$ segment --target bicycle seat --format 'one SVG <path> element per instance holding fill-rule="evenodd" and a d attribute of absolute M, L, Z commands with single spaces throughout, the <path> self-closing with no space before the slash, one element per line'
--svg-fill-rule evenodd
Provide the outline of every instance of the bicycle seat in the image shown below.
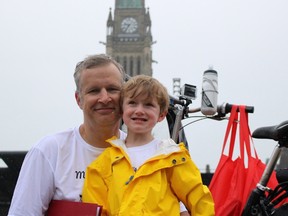
<path fill-rule="evenodd" d="M 285 121 L 280 123 L 280 124 L 272 126 L 262 127 L 258 128 L 252 133 L 252 137 L 254 138 L 265 139 L 272 139 L 276 141 L 287 141 L 288 139 L 288 120 Z"/>
<path fill-rule="evenodd" d="M 279 183 L 283 183 L 286 182 L 285 187 L 287 191 L 288 187 L 288 170 L 287 168 L 284 168 L 280 169 L 276 169 L 276 176 L 277 180 Z"/>

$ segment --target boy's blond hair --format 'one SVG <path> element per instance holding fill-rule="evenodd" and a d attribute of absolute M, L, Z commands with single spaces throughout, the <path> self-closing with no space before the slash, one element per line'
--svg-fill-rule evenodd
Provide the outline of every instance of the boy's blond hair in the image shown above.
<path fill-rule="evenodd" d="M 154 97 L 158 103 L 160 107 L 160 114 L 168 111 L 169 103 L 169 95 L 166 88 L 156 79 L 152 77 L 145 75 L 139 75 L 132 77 L 124 84 L 121 92 L 120 103 L 121 108 L 122 110 L 123 101 L 124 97 L 135 98 L 141 95 L 142 96 L 146 96 L 145 100 L 146 99 L 151 99 L 151 101 Z"/>

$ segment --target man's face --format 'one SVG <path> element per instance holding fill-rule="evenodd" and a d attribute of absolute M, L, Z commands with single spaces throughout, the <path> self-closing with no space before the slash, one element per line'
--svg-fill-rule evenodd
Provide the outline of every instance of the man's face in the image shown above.
<path fill-rule="evenodd" d="M 84 123 L 97 124 L 97 126 L 101 126 L 114 125 L 119 122 L 120 118 L 120 109 L 119 104 L 120 92 L 122 85 L 122 77 L 120 72 L 115 65 L 111 64 L 102 66 L 84 70 L 82 73 L 79 84 L 80 92 L 76 94 L 76 99 L 79 106 L 83 111 L 84 115 Z"/>

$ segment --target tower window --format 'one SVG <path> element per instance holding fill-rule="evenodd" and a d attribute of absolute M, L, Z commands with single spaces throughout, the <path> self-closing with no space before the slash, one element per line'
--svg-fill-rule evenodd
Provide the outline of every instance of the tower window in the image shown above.
<path fill-rule="evenodd" d="M 123 66 L 125 71 L 127 72 L 127 59 L 126 55 L 123 59 Z"/>
<path fill-rule="evenodd" d="M 134 73 L 134 67 L 133 56 L 131 56 L 130 59 L 130 73 L 133 77 Z"/>
<path fill-rule="evenodd" d="M 141 59 L 138 55 L 137 60 L 137 73 L 138 75 L 141 74 Z"/>

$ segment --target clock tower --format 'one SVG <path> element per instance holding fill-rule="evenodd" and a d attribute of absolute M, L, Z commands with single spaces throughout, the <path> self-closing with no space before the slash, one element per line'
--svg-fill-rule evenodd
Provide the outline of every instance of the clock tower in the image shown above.
<path fill-rule="evenodd" d="M 112 14 L 111 7 L 107 22 L 106 53 L 111 56 L 123 66 L 127 74 L 131 76 L 142 74 L 152 76 L 152 44 L 151 23 L 149 9 L 145 9 L 145 0 L 115 0 L 114 20 Z"/>

